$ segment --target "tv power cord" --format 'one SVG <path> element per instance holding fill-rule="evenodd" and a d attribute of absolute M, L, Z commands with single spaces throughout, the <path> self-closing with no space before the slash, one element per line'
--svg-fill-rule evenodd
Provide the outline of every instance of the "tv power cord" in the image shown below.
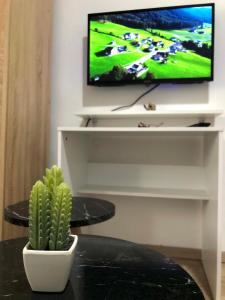
<path fill-rule="evenodd" d="M 134 101 L 130 104 L 128 105 L 117 107 L 111 110 L 112 112 L 117 111 L 122 109 L 126 109 L 131 107 L 135 105 L 138 101 L 146 95 L 151 92 L 158 87 L 159 87 L 160 84 L 155 84 L 155 85 L 142 94 Z"/>

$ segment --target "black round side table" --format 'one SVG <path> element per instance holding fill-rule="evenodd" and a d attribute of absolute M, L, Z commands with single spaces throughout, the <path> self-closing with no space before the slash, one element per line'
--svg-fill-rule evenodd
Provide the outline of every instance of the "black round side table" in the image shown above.
<path fill-rule="evenodd" d="M 115 215 L 115 205 L 108 201 L 103 200 L 99 199 L 82 197 L 73 197 L 72 213 L 71 222 L 71 228 L 95 224 L 108 220 Z M 20 226 L 28 227 L 28 211 L 29 201 L 24 201 L 9 206 L 5 208 L 4 213 L 4 217 L 7 222 Z"/>
<path fill-rule="evenodd" d="M 60 293 L 42 293 L 32 292 L 29 286 L 24 270 L 22 258 L 22 250 L 26 242 L 25 238 L 18 239 L 0 242 L 0 263 L 1 267 L 0 278 L 0 299 L 22 300 L 26 299 L 39 300 L 112 300 L 204 300 L 204 296 L 192 277 L 177 264 L 168 258 L 148 248 L 137 244 L 122 240 L 98 236 L 80 235 L 78 238 L 78 244 L 76 250 L 75 258 L 68 284 L 64 292 Z"/>

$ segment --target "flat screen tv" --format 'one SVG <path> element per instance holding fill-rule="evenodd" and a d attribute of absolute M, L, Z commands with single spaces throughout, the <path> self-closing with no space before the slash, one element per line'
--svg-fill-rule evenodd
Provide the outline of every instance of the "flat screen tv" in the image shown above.
<path fill-rule="evenodd" d="M 115 85 L 137 83 L 161 83 L 165 82 L 176 83 L 180 82 L 185 83 L 193 82 L 212 81 L 213 77 L 214 33 L 214 3 L 205 4 L 178 6 L 114 12 L 96 13 L 88 15 L 88 76 L 87 81 L 89 85 Z"/>

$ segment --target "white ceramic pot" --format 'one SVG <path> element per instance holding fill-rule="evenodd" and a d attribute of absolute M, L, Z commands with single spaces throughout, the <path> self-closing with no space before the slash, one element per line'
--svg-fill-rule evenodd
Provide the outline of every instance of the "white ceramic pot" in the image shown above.
<path fill-rule="evenodd" d="M 28 249 L 29 242 L 27 243 L 23 250 L 23 259 L 26 275 L 32 290 L 42 292 L 61 292 L 65 289 L 70 273 L 74 258 L 76 245 L 77 245 L 78 237 L 75 235 L 71 235 L 74 239 L 73 243 L 70 248 L 66 251 L 54 251 L 32 250 Z"/>

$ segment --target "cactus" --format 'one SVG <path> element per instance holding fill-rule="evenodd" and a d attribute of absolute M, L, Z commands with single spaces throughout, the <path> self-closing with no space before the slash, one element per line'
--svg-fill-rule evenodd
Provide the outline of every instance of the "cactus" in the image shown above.
<path fill-rule="evenodd" d="M 48 189 L 41 181 L 37 181 L 33 187 L 31 192 L 29 204 L 29 241 L 32 249 L 39 250 L 46 250 L 48 247 L 50 227 L 50 203 Z"/>
<path fill-rule="evenodd" d="M 59 186 L 64 180 L 61 168 L 60 168 L 55 165 L 50 169 L 46 169 L 46 173 L 43 179 L 44 184 L 48 187 L 50 200 L 56 199 L 55 198 L 55 194 L 57 186 Z"/>
<path fill-rule="evenodd" d="M 30 246 L 35 250 L 64 250 L 68 246 L 69 240 L 69 233 L 72 205 L 72 195 L 70 189 L 63 181 L 63 177 L 61 169 L 54 165 L 51 169 L 46 169 L 46 174 L 43 178 L 44 183 L 39 181 L 34 185 L 31 193 L 29 205 L 29 238 Z"/>
<path fill-rule="evenodd" d="M 69 233 L 71 215 L 72 205 L 72 195 L 70 189 L 67 184 L 62 183 L 55 189 L 55 198 L 53 202 L 51 214 L 51 227 L 50 231 L 49 250 L 61 250 L 65 249 L 68 244 L 69 240 Z"/>

